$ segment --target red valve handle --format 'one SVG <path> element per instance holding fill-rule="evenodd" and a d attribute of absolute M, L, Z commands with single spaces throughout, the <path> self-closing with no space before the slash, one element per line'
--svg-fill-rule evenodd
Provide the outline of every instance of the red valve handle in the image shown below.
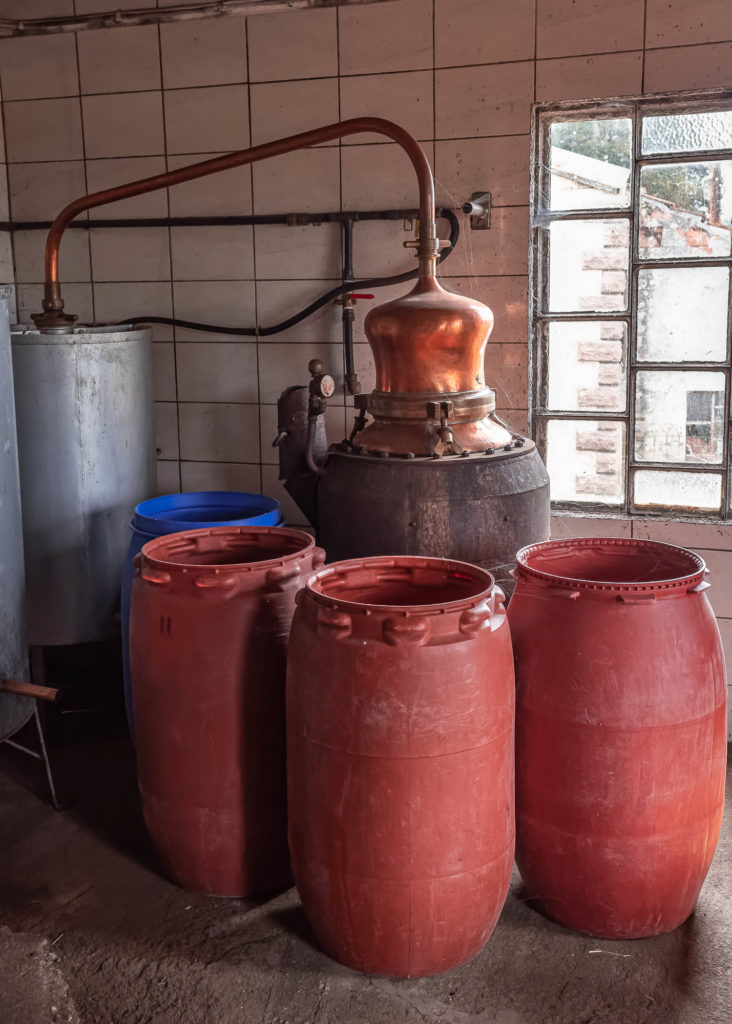
<path fill-rule="evenodd" d="M 375 298 L 374 294 L 368 294 L 350 293 L 349 298 L 354 300 L 359 299 L 371 299 Z"/>

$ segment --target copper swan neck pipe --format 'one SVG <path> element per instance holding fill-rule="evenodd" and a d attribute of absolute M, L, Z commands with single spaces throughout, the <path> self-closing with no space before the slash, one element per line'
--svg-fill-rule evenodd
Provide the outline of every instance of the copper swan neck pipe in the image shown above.
<path fill-rule="evenodd" d="M 73 219 L 86 210 L 122 199 L 157 190 L 226 170 L 354 134 L 370 132 L 386 136 L 400 145 L 408 155 L 417 175 L 419 191 L 420 230 L 418 248 L 420 277 L 432 278 L 439 249 L 435 226 L 435 205 L 433 176 L 426 155 L 413 137 L 397 124 L 381 118 L 363 117 L 339 122 L 257 146 L 241 150 L 84 196 L 73 201 L 58 214 L 48 233 L 45 251 L 45 277 L 43 313 L 32 315 L 38 328 L 70 326 L 77 318 L 65 312 L 59 281 L 59 250 L 65 229 Z"/>

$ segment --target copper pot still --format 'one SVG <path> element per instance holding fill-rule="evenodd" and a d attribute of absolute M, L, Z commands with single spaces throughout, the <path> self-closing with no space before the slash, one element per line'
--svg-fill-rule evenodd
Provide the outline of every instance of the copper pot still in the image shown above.
<path fill-rule="evenodd" d="M 419 235 L 413 243 L 420 266 L 416 285 L 407 295 L 374 308 L 364 324 L 376 366 L 376 388 L 368 395 L 355 394 L 356 421 L 349 439 L 328 449 L 324 421 L 327 400 L 336 386 L 315 360 L 310 384 L 290 387 L 280 396 L 278 436 L 281 479 L 314 528 L 331 561 L 375 555 L 414 555 L 444 557 L 471 562 L 489 570 L 509 592 L 516 550 L 549 537 L 549 477 L 532 441 L 518 435 L 495 415 L 495 394 L 485 381 L 483 358 L 494 317 L 487 305 L 443 289 L 434 276 L 441 245 L 436 232 L 434 182 L 429 162 L 419 144 L 402 127 L 381 118 L 363 117 L 346 120 L 81 197 L 62 210 L 49 231 L 46 245 L 43 311 L 33 317 L 40 332 L 68 332 L 77 318 L 65 311 L 59 281 L 59 249 L 64 230 L 75 216 L 98 206 L 354 134 L 376 132 L 399 144 L 412 162 L 419 189 Z"/>

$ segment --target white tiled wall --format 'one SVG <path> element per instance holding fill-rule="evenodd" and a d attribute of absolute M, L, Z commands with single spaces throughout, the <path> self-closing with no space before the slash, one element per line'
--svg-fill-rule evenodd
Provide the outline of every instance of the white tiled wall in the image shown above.
<path fill-rule="evenodd" d="M 16 220 L 47 219 L 80 194 L 343 118 L 371 113 L 400 122 L 420 139 L 434 168 L 439 204 L 456 205 L 477 190 L 490 189 L 495 203 L 491 231 L 470 233 L 465 224 L 460 248 L 443 268 L 448 285 L 486 301 L 495 310 L 496 326 L 487 354 L 487 380 L 497 389 L 500 411 L 518 427 L 525 426 L 527 361 L 527 275 L 530 106 L 532 102 L 732 85 L 732 6 L 728 0 L 533 0 L 488 5 L 484 0 L 395 0 L 381 4 L 117 29 L 0 41 L 0 66 L 11 217 Z M 310 301 L 340 278 L 340 247 L 337 227 L 190 228 L 70 232 L 62 250 L 61 271 L 67 307 L 87 320 L 157 312 L 222 323 L 271 324 Z M 284 334 L 259 341 L 157 327 L 155 360 L 160 490 L 232 486 L 282 495 L 270 442 L 276 425 L 276 394 L 288 384 L 306 381 L 308 360 L 317 355 L 342 376 L 339 311 L 336 306 Z M 365 136 L 322 147 L 116 204 L 102 211 L 113 217 L 290 212 L 417 205 L 416 188 L 408 162 L 395 145 Z M 702 549 L 714 573 L 712 597 L 732 656 L 732 582 L 728 582 L 732 530 L 655 525 L 641 528 Z M 363 223 L 356 226 L 356 270 L 361 275 L 396 273 L 412 265 L 401 223 Z M 14 235 L 19 317 L 25 319 L 40 306 L 42 237 L 29 233 Z M 25 17 L 143 6 L 141 2 L 94 0 L 0 0 L 0 16 Z M 356 359 L 366 387 L 372 386 L 373 366 L 361 332 L 366 303 L 357 307 Z M 631 530 L 631 524 L 558 522 L 560 530 Z M 8 247 L 0 234 L 0 284 L 13 281 Z M 337 438 L 351 414 L 332 407 L 330 433 Z M 383 300 L 403 290 L 383 289 Z"/>

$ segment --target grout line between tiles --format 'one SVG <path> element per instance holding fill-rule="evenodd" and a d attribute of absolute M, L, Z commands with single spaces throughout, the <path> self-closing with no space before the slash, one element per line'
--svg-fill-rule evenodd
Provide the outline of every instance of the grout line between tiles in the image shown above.
<path fill-rule="evenodd" d="M 257 267 L 257 237 L 256 226 L 252 227 L 252 253 L 254 280 L 254 324 L 259 325 L 259 309 Z M 255 346 L 255 356 L 257 399 L 258 410 L 261 408 L 261 387 L 260 339 L 257 334 L 253 339 Z M 257 420 L 257 450 L 259 454 L 259 491 L 263 494 L 262 450 L 261 413 L 258 411 Z M 249 144 L 253 145 L 252 93 L 251 82 L 247 87 L 247 109 Z M 250 41 L 249 20 L 248 16 L 245 20 L 245 44 L 246 78 L 250 79 Z M 255 199 L 254 170 L 253 165 L 249 176 L 250 188 L 250 199 L 252 212 L 255 213 Z"/>
<path fill-rule="evenodd" d="M 78 102 L 83 162 L 84 184 L 85 192 L 89 192 L 86 160 L 87 156 L 86 147 L 86 137 L 81 90 L 80 65 L 78 42 L 78 33 L 74 32 L 74 38 L 78 91 Z M 90 229 L 87 233 L 87 248 L 89 264 L 89 282 L 91 298 L 91 306 L 92 322 L 96 322 L 96 304 L 94 282 L 94 273 L 92 241 L 92 233 Z"/>
<path fill-rule="evenodd" d="M 178 382 L 179 373 L 178 369 L 177 332 L 173 326 L 173 364 L 176 416 L 177 460 L 178 476 L 178 489 L 182 490 L 181 457 L 181 435 L 179 389 Z M 167 228 L 170 273 L 170 295 L 171 315 L 175 317 L 174 268 L 171 227 Z M 167 130 L 167 121 L 165 104 L 161 103 L 164 158 L 166 171 L 170 169 L 168 161 Z M 162 42 L 159 24 L 157 28 L 158 54 L 160 69 L 161 93 L 162 95 L 163 69 Z M 165 197 L 167 216 L 171 217 L 170 196 L 170 190 L 165 188 Z"/>

